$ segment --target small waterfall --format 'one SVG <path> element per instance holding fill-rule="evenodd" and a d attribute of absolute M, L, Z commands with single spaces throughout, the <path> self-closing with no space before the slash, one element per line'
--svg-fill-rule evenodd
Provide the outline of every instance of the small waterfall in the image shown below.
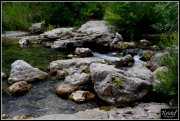
<path fill-rule="evenodd" d="M 119 57 L 115 57 L 110 55 L 98 53 L 99 52 L 93 52 L 93 56 L 101 58 L 105 60 L 112 61 L 112 62 L 117 61 L 121 60 L 120 59 Z"/>
<path fill-rule="evenodd" d="M 134 63 L 135 65 L 143 63 L 143 61 L 139 59 L 141 57 L 138 55 L 136 55 L 132 58 L 134 58 Z"/>
<path fill-rule="evenodd" d="M 113 56 L 106 54 L 102 54 L 98 52 L 93 52 L 93 56 L 101 58 L 105 60 L 113 62 L 118 61 L 121 59 L 121 58 Z M 138 54 L 133 57 L 134 59 L 134 63 L 135 65 L 143 63 L 143 61 L 139 59 L 140 57 L 140 53 Z"/>

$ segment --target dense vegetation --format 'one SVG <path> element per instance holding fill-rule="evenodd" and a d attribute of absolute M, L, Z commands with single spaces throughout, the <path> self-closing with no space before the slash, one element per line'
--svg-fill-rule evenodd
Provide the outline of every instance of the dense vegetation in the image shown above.
<path fill-rule="evenodd" d="M 162 47 L 166 50 L 167 54 L 166 54 L 161 58 L 160 62 L 162 66 L 166 66 L 168 68 L 168 72 L 158 72 L 157 75 L 161 80 L 162 78 L 162 83 L 154 86 L 154 90 L 158 92 L 161 92 L 169 96 L 172 100 L 171 100 L 173 104 L 178 104 L 178 71 L 178 39 L 178 35 L 176 32 L 172 37 L 171 41 L 169 41 L 166 39 L 162 39 L 161 43 L 160 43 Z"/>
<path fill-rule="evenodd" d="M 43 22 L 48 30 L 52 29 L 56 27 L 73 26 L 79 26 L 89 20 L 103 20 L 101 19 L 107 20 L 110 24 L 114 26 L 117 31 L 122 34 L 123 38 L 126 40 L 133 40 L 135 35 L 150 34 L 163 34 L 161 41 L 158 41 L 163 49 L 166 49 L 169 54 L 163 57 L 162 62 L 163 65 L 167 66 L 169 70 L 167 74 L 163 73 L 158 73 L 158 76 L 164 80 L 161 85 L 156 85 L 154 88 L 155 91 L 159 91 L 171 96 L 177 99 L 178 95 L 178 46 L 178 2 L 115 2 L 57 2 L 59 3 L 53 2 L 54 3 L 40 2 L 31 3 L 25 2 L 2 2 L 2 31 L 13 30 L 26 30 L 34 22 Z M 168 38 L 171 34 L 175 38 Z M 4 42 L 3 47 L 7 47 Z M 5 54 L 2 56 L 7 58 Z M 15 54 L 9 54 L 14 55 Z"/>

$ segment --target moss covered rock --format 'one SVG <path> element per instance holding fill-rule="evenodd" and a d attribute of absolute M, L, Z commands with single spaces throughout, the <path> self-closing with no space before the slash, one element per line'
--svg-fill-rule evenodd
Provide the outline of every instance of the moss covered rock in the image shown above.
<path fill-rule="evenodd" d="M 148 60 L 152 59 L 150 58 L 156 54 L 152 51 L 148 51 L 144 52 L 142 56 L 141 55 L 140 60 L 146 61 L 150 61 Z"/>

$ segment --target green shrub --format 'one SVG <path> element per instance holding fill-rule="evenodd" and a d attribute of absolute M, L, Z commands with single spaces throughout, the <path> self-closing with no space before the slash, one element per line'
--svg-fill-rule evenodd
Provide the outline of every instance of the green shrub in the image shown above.
<path fill-rule="evenodd" d="M 161 58 L 161 62 L 162 66 L 166 66 L 168 69 L 168 73 L 163 72 L 159 72 L 157 73 L 157 77 L 161 79 L 163 83 L 155 85 L 153 89 L 154 91 L 161 92 L 165 94 L 171 98 L 173 100 L 174 104 L 177 104 L 178 98 L 178 67 L 178 48 L 177 43 L 178 39 L 177 35 L 175 39 L 164 43 L 164 44 L 168 44 L 163 46 L 164 47 L 168 45 L 170 44 L 168 43 L 173 43 L 175 44 L 170 47 L 168 47 L 166 48 L 167 54 L 166 54 Z"/>
<path fill-rule="evenodd" d="M 117 31 L 122 34 L 123 38 L 127 39 L 131 39 L 135 36 L 133 35 L 139 35 L 144 34 L 151 33 L 155 30 L 151 27 L 151 25 L 154 21 L 154 11 L 152 11 L 152 9 L 155 3 L 139 2 L 116 2 L 112 3 L 108 3 L 105 15 L 105 20 L 107 20 L 110 24 L 114 25 Z"/>
<path fill-rule="evenodd" d="M 103 3 L 93 2 L 95 3 L 87 2 L 54 2 L 52 3 L 42 3 L 42 7 L 43 15 L 42 13 L 43 18 L 46 22 L 46 25 L 50 24 L 52 25 L 56 25 L 61 27 L 70 26 L 79 26 L 83 24 L 87 21 L 91 19 L 102 19 L 104 14 L 103 11 L 104 13 Z"/>
<path fill-rule="evenodd" d="M 122 89 L 124 85 L 124 83 L 122 79 L 118 76 L 116 76 L 112 78 L 112 81 L 114 85 L 118 88 Z"/>
<path fill-rule="evenodd" d="M 14 30 L 23 30 L 23 31 L 28 29 L 28 27 L 30 27 L 33 22 L 36 22 L 40 20 L 40 14 L 41 14 L 39 9 L 37 9 L 37 3 L 20 2 L 2 2 L 2 29 L 3 31 Z"/>
<path fill-rule="evenodd" d="M 52 30 L 56 28 L 56 26 L 54 25 L 49 24 L 46 30 L 47 31 L 48 31 Z"/>

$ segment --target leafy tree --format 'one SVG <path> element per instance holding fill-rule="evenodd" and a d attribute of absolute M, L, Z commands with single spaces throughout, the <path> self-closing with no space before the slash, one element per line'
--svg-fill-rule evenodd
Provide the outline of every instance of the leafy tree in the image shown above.
<path fill-rule="evenodd" d="M 172 39 L 171 37 L 171 41 L 167 41 L 167 39 L 162 40 L 161 43 L 163 46 L 161 47 L 165 48 L 166 46 L 166 50 L 167 54 L 166 54 L 161 58 L 161 62 L 162 66 L 166 66 L 168 68 L 168 72 L 167 73 L 163 72 L 158 72 L 157 75 L 162 81 L 162 83 L 160 84 L 155 85 L 153 89 L 155 90 L 153 91 L 161 92 L 169 96 L 172 100 L 174 104 L 177 104 L 178 102 L 178 70 L 178 38 L 178 34 L 176 33 L 175 32 Z M 167 47 L 168 46 L 170 47 Z"/>
<path fill-rule="evenodd" d="M 155 23 L 151 26 L 157 30 L 162 33 L 170 33 L 177 32 L 178 30 L 178 2 L 161 2 L 157 4 L 156 3 L 153 9 L 154 12 L 155 10 L 155 14 L 157 19 L 156 23 Z"/>
<path fill-rule="evenodd" d="M 139 2 L 119 2 L 117 3 L 109 3 L 108 6 L 109 6 L 106 11 L 105 18 L 109 23 L 115 26 L 117 31 L 121 33 L 122 33 L 123 36 L 128 39 L 130 38 L 132 39 L 136 33 L 138 35 L 146 33 L 146 34 L 152 32 L 150 33 L 154 32 L 154 30 L 151 26 L 154 20 L 154 14 L 153 7 L 155 3 Z"/>

